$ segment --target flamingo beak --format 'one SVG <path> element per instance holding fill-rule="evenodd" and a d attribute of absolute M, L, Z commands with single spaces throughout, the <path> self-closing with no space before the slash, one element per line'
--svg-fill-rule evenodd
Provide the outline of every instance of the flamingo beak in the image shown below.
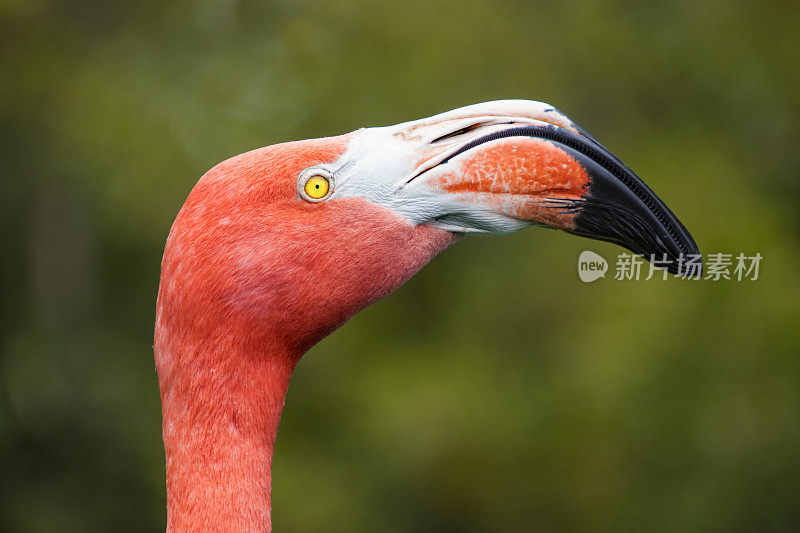
<path fill-rule="evenodd" d="M 418 223 L 428 223 L 454 232 L 505 234 L 533 225 L 546 226 L 584 237 L 616 243 L 674 274 L 699 276 L 701 270 L 698 247 L 685 227 L 666 205 L 631 169 L 564 115 L 551 106 L 537 102 L 512 100 L 477 104 L 425 119 L 387 128 L 366 129 L 353 148 L 361 154 L 361 172 L 371 167 L 364 145 L 373 145 L 381 138 L 379 153 L 394 152 L 389 158 L 383 157 L 382 173 L 397 179 L 372 179 L 370 193 L 365 195 L 363 180 L 342 178 L 341 195 L 362 195 L 379 202 Z"/>

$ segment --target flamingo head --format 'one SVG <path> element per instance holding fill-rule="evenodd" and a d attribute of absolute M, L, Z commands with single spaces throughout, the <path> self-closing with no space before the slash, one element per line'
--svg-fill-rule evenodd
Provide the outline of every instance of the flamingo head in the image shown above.
<path fill-rule="evenodd" d="M 213 327 L 213 323 L 240 320 L 251 331 L 292 346 L 300 354 L 355 313 L 398 287 L 441 251 L 466 234 L 507 234 L 531 226 L 543 226 L 590 238 L 615 242 L 649 259 L 654 254 L 671 273 L 683 273 L 681 256 L 698 253 L 693 238 L 667 207 L 630 169 L 554 107 L 534 101 L 508 100 L 473 105 L 424 119 L 387 127 L 365 128 L 343 136 L 279 144 L 242 154 L 217 165 L 198 182 L 176 220 L 168 240 L 163 262 L 159 316 L 163 305 L 180 305 L 182 309 L 203 309 L 206 313 L 191 320 L 193 327 Z"/>

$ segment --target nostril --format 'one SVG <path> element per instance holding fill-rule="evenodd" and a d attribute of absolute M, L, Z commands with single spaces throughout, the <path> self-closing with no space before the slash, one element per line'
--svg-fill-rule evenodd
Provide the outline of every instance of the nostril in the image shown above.
<path fill-rule="evenodd" d="M 485 126 L 494 125 L 512 124 L 513 122 L 510 121 L 506 122 L 482 121 L 467 126 L 433 139 L 429 144 L 432 144 L 464 135 Z"/>
<path fill-rule="evenodd" d="M 432 141 L 431 140 L 431 144 L 444 140 L 456 137 L 464 134 L 475 129 L 475 126 L 468 126 L 455 131 L 444 135 L 437 138 Z"/>

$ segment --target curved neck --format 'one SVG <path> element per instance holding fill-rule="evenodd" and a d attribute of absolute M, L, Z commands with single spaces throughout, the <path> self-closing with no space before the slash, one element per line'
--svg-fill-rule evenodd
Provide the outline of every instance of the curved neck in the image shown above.
<path fill-rule="evenodd" d="M 157 337 L 155 346 L 163 413 L 163 436 L 166 458 L 168 531 L 206 530 L 225 531 L 271 531 L 271 465 L 276 434 L 295 358 L 275 346 L 249 353 L 247 349 L 205 339 L 198 343 L 159 343 Z"/>

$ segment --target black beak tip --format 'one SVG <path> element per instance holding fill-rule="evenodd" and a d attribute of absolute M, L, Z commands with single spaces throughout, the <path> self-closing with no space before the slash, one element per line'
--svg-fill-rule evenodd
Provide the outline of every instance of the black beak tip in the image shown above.
<path fill-rule="evenodd" d="M 633 172 L 599 143 L 590 138 L 587 143 L 593 145 L 580 151 L 565 147 L 589 174 L 590 179 L 587 191 L 577 205 L 574 229 L 571 233 L 595 239 L 616 243 L 643 257 L 657 267 L 662 268 L 675 275 L 698 278 L 702 276 L 702 260 L 698 246 L 686 228 L 657 195 Z"/>

